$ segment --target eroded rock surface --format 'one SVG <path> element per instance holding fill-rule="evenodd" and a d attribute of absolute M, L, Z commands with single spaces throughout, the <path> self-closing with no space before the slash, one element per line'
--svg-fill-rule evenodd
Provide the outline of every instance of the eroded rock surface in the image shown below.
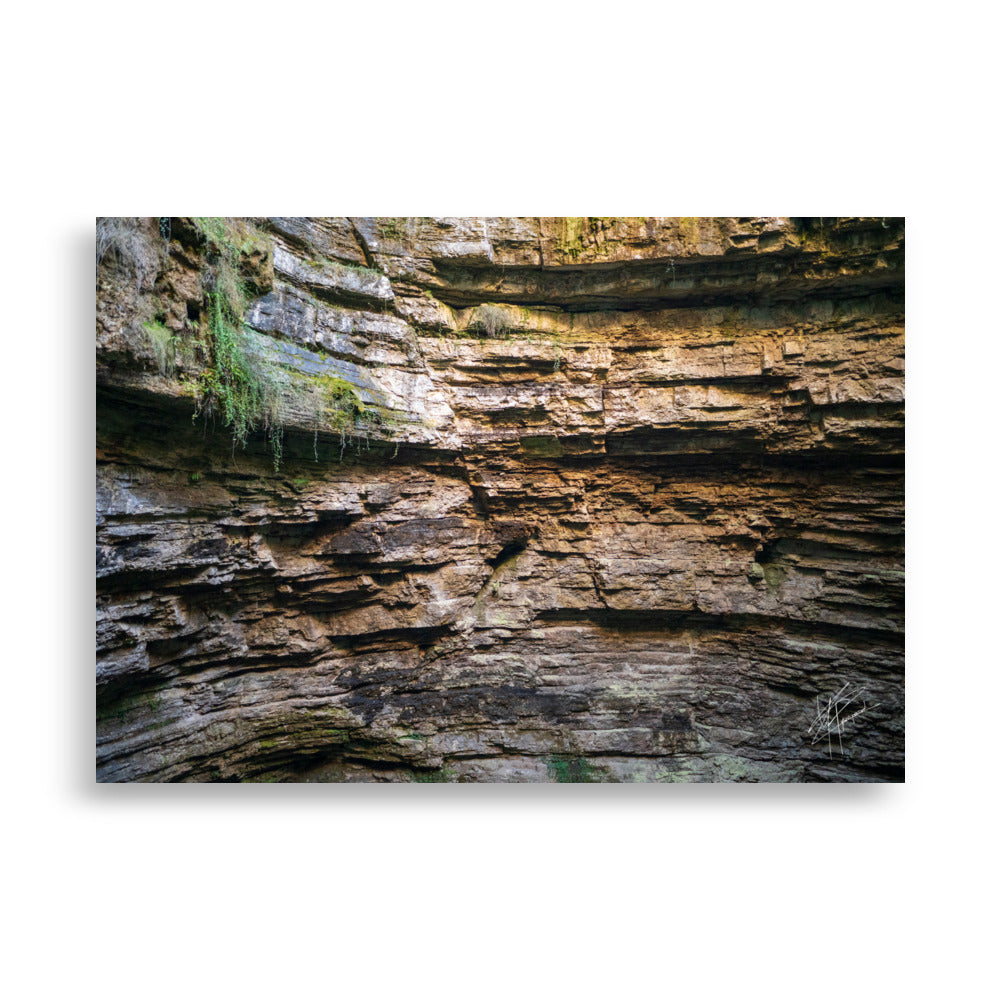
<path fill-rule="evenodd" d="M 205 331 L 207 245 L 189 219 L 139 220 L 157 266 L 143 270 L 107 256 L 97 270 L 97 774 L 101 781 L 707 781 L 902 780 L 903 770 L 904 239 L 902 219 L 271 219 L 263 223 L 269 247 L 240 259 L 254 294 L 246 315 L 257 350 L 304 390 L 285 399 L 284 451 L 278 472 L 263 433 L 237 448 L 219 416 L 195 418 L 201 374 L 212 359 Z M 846 684 L 865 692 L 867 708 L 830 747 L 808 737 L 817 703 Z M 380 419 L 331 427 L 309 400 L 329 378 L 352 385 L 359 410 Z"/>

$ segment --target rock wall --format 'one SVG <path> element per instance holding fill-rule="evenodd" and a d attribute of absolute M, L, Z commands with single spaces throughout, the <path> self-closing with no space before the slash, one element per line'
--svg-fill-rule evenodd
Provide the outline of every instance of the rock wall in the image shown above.
<path fill-rule="evenodd" d="M 271 426 L 283 424 L 281 464 L 260 429 L 241 447 L 206 397 L 213 350 L 207 317 L 221 239 L 204 220 L 173 218 L 129 222 L 132 244 L 105 252 L 97 271 L 97 774 L 100 781 L 881 781 L 903 779 L 904 222 L 900 219 L 327 218 L 258 220 L 265 236 L 243 242 L 235 263 L 250 292 L 244 337 L 285 388 Z M 868 708 L 836 739 L 814 742 L 809 730 L 818 708 L 847 683 Z"/>

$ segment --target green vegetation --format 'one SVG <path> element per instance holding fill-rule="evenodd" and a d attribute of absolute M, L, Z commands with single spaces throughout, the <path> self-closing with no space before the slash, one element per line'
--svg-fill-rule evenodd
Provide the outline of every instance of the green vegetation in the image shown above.
<path fill-rule="evenodd" d="M 176 350 L 178 339 L 162 322 L 155 320 L 143 324 L 143 329 L 156 360 L 159 373 L 168 377 L 174 373 L 176 366 Z"/>
<path fill-rule="evenodd" d="M 472 320 L 469 324 L 469 330 L 487 338 L 496 339 L 509 336 L 515 326 L 512 322 L 512 318 L 509 312 L 502 307 L 491 303 L 487 303 L 478 307 Z"/>
<path fill-rule="evenodd" d="M 379 239 L 401 242 L 407 237 L 412 239 L 414 234 L 425 224 L 433 221 L 433 217 L 377 217 L 376 222 L 376 229 Z"/>
<path fill-rule="evenodd" d="M 563 783 L 589 783 L 599 780 L 595 771 L 583 757 L 571 757 L 563 755 L 550 757 L 547 763 L 548 776 L 556 782 Z"/>
<path fill-rule="evenodd" d="M 680 217 L 677 224 L 678 232 L 682 240 L 686 243 L 698 244 L 700 237 L 700 218 L 696 217 Z"/>
<path fill-rule="evenodd" d="M 152 691 L 139 694 L 127 695 L 111 703 L 98 703 L 96 717 L 100 722 L 113 720 L 123 724 L 132 713 L 143 711 L 155 715 L 163 705 L 160 696 Z M 151 728 L 161 728 L 167 723 L 161 721 L 152 723 Z"/>
<path fill-rule="evenodd" d="M 560 221 L 559 234 L 556 243 L 556 250 L 561 254 L 570 257 L 575 260 L 586 247 L 586 235 L 589 229 L 586 217 L 562 217 Z"/>
<path fill-rule="evenodd" d="M 763 573 L 766 586 L 772 593 L 778 590 L 787 576 L 788 572 L 785 567 L 772 563 L 768 563 L 763 566 Z"/>
<path fill-rule="evenodd" d="M 271 443 L 275 471 L 279 470 L 282 455 L 283 425 L 281 410 L 281 387 L 273 365 L 253 353 L 243 330 L 244 291 L 234 277 L 235 272 L 224 268 L 217 276 L 215 289 L 208 294 L 210 332 L 213 363 L 200 377 L 199 412 L 209 418 L 220 410 L 225 426 L 232 428 L 233 444 L 245 447 L 250 432 L 261 424 Z"/>
<path fill-rule="evenodd" d="M 389 240 L 402 241 L 404 234 L 404 228 L 406 221 L 406 217 L 379 217 L 377 220 L 377 232 L 380 239 Z"/>
<path fill-rule="evenodd" d="M 337 261 L 336 263 L 339 267 L 359 272 L 371 277 L 378 278 L 383 277 L 382 272 L 364 265 Z"/>
<path fill-rule="evenodd" d="M 320 392 L 323 422 L 337 430 L 343 430 L 354 426 L 355 422 L 366 415 L 367 409 L 352 385 L 346 380 L 338 376 L 328 375 L 314 380 Z"/>
<path fill-rule="evenodd" d="M 96 264 L 98 271 L 104 261 L 108 261 L 121 272 L 134 274 L 138 291 L 152 283 L 161 269 L 166 253 L 166 244 L 144 225 L 140 217 L 98 217 L 96 221 Z"/>
<path fill-rule="evenodd" d="M 266 253 L 269 249 L 269 242 L 267 236 L 259 227 L 254 219 L 230 217 L 193 217 L 192 221 L 196 229 L 212 247 L 224 256 L 232 260 L 241 255 L 249 255 L 255 253 Z"/>
<path fill-rule="evenodd" d="M 558 457 L 564 454 L 563 444 L 557 436 L 551 435 L 540 435 L 538 436 L 527 436 L 520 438 L 520 446 L 523 452 L 532 457 Z"/>
<path fill-rule="evenodd" d="M 206 242 L 205 301 L 204 318 L 209 340 L 210 364 L 197 379 L 197 417 L 218 418 L 232 433 L 233 447 L 245 447 L 251 433 L 262 429 L 270 444 L 275 473 L 281 469 L 286 415 L 310 418 L 314 432 L 314 457 L 318 460 L 318 438 L 320 431 L 333 430 L 341 435 L 341 458 L 349 437 L 368 442 L 368 432 L 376 426 L 389 426 L 389 417 L 378 407 L 365 405 L 353 384 L 338 375 L 313 376 L 289 369 L 271 358 L 269 343 L 243 321 L 255 289 L 246 276 L 255 274 L 255 266 L 248 267 L 247 255 L 267 253 L 267 237 L 251 220 L 198 217 L 192 221 Z M 336 264 L 379 277 L 376 271 L 356 265 Z"/>
<path fill-rule="evenodd" d="M 310 414 L 314 435 L 314 460 L 319 461 L 318 436 L 320 431 L 332 431 L 340 435 L 341 459 L 351 438 L 355 441 L 359 452 L 362 446 L 370 447 L 370 433 L 378 427 L 389 432 L 398 424 L 391 411 L 377 405 L 365 404 L 356 388 L 346 379 L 334 374 L 322 376 L 306 376 L 295 374 L 286 392 L 290 402 L 294 400 L 301 409 Z"/>
<path fill-rule="evenodd" d="M 598 256 L 605 256 L 609 251 L 609 246 L 605 240 L 598 240 L 594 238 L 617 221 L 617 217 L 560 217 L 559 227 L 555 243 L 556 252 L 575 260 L 586 251 Z"/>
<path fill-rule="evenodd" d="M 314 435 L 314 457 L 318 460 L 317 444 L 319 431 L 330 429 L 341 435 L 341 457 L 345 449 L 348 436 L 353 435 L 360 421 L 362 434 L 367 440 L 367 432 L 373 424 L 378 422 L 378 409 L 366 407 L 352 384 L 340 376 L 330 374 L 319 377 L 297 379 L 296 389 L 301 395 L 304 407 L 311 412 Z"/>
<path fill-rule="evenodd" d="M 315 270 L 319 270 L 325 267 L 339 268 L 359 272 L 367 276 L 378 278 L 383 277 L 382 272 L 373 268 L 354 262 L 348 262 L 336 260 L 326 260 L 320 261 L 309 259 L 303 261 L 305 265 Z"/>
<path fill-rule="evenodd" d="M 249 434 L 260 425 L 271 443 L 275 472 L 280 468 L 283 446 L 283 422 L 281 408 L 281 379 L 276 367 L 253 350 L 243 319 L 251 295 L 240 274 L 242 259 L 249 254 L 267 251 L 266 237 L 251 220 L 230 218 L 197 217 L 192 220 L 209 245 L 210 264 L 208 274 L 207 311 L 212 363 L 199 377 L 197 414 L 210 418 L 220 412 L 225 426 L 231 428 L 234 446 L 245 447 Z"/>

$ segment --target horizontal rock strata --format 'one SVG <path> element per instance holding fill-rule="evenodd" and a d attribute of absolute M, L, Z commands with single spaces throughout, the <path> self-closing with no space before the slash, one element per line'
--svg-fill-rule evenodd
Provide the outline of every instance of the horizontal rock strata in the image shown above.
<path fill-rule="evenodd" d="M 904 234 L 900 218 L 558 219 L 267 219 L 233 260 L 248 288 L 246 344 L 282 380 L 280 458 L 260 428 L 241 447 L 219 411 L 205 408 L 214 246 L 209 224 L 191 219 L 134 220 L 142 250 L 105 254 L 97 271 L 97 776 L 102 781 L 876 781 L 903 779 Z M 809 727 L 845 684 L 867 708 L 828 740 Z M 329 385 L 351 408 L 331 412 Z"/>

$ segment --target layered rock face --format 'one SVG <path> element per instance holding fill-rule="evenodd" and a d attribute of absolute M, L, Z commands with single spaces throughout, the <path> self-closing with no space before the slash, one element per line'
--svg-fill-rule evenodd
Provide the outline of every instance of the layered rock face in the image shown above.
<path fill-rule="evenodd" d="M 232 256 L 248 290 L 243 337 L 283 388 L 270 425 L 235 443 L 205 373 L 218 363 L 208 315 L 224 238 L 202 219 L 136 219 L 125 227 L 135 246 L 105 253 L 97 272 L 97 774 L 100 781 L 889 781 L 903 780 L 904 231 L 902 219 L 270 218 Z M 816 738 L 817 707 L 842 690 L 858 694 L 842 736 Z M 274 456 L 274 429 L 283 423 L 281 457 Z"/>

